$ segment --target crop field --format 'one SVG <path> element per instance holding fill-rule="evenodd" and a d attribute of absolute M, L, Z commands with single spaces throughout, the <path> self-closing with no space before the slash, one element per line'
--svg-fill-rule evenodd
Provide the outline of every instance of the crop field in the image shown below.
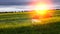
<path fill-rule="evenodd" d="M 23 12 L 11 13 L 0 13 L 0 34 L 60 34 L 60 10 L 55 10 L 55 15 L 54 13 L 53 17 L 45 19 L 42 19 L 43 22 L 40 23 L 45 23 L 46 22 L 48 24 L 39 24 L 33 25 L 31 19 L 31 18 L 29 14 L 31 13 L 27 12 Z"/>

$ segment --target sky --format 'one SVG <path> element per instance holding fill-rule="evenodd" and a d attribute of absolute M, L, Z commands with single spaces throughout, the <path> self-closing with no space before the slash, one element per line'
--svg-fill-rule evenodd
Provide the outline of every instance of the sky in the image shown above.
<path fill-rule="evenodd" d="M 37 1 L 35 0 L 0 0 L 0 11 L 13 11 L 26 10 L 30 10 L 29 7 L 30 9 L 29 3 L 34 2 L 32 1 Z M 60 0 L 52 0 L 52 2 L 54 6 L 56 9 L 60 9 Z"/>

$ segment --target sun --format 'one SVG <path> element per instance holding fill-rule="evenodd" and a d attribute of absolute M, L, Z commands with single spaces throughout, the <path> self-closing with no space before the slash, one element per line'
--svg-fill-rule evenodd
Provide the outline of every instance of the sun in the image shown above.
<path fill-rule="evenodd" d="M 37 4 L 35 8 L 36 13 L 41 14 L 39 15 L 43 15 L 46 14 L 48 10 L 48 6 L 45 4 Z"/>
<path fill-rule="evenodd" d="M 37 4 L 36 6 L 36 10 L 46 10 L 47 9 L 47 5 L 45 4 Z"/>

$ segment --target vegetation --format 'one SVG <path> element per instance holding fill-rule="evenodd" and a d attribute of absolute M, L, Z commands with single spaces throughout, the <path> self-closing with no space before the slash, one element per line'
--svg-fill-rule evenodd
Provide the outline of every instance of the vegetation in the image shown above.
<path fill-rule="evenodd" d="M 60 34 L 60 17 L 59 13 L 60 15 L 60 10 L 56 10 L 56 11 L 55 15 L 51 18 L 49 19 L 51 20 L 45 21 L 49 23 L 49 24 L 40 25 L 42 24 L 37 25 L 33 25 L 31 22 L 31 17 L 29 16 L 29 12 L 22 12 L 10 13 L 0 13 L 0 34 Z M 44 20 L 46 20 L 45 18 Z"/>

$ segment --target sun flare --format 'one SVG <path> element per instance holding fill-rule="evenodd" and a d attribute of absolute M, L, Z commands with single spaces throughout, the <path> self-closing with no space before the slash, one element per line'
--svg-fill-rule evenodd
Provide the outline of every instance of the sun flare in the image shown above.
<path fill-rule="evenodd" d="M 37 4 L 35 8 L 35 12 L 41 15 L 42 15 L 46 14 L 48 10 L 48 6 L 45 4 Z"/>
<path fill-rule="evenodd" d="M 54 6 L 52 2 L 52 0 L 37 0 L 33 2 L 29 5 L 32 5 L 34 7 L 29 7 L 34 10 L 30 11 L 33 13 L 30 14 L 33 20 L 32 21 L 35 26 L 35 23 L 38 24 L 36 23 L 40 24 L 38 23 L 43 24 L 45 24 L 49 19 L 49 18 L 53 17 L 54 13 L 55 13 L 54 10 Z"/>

